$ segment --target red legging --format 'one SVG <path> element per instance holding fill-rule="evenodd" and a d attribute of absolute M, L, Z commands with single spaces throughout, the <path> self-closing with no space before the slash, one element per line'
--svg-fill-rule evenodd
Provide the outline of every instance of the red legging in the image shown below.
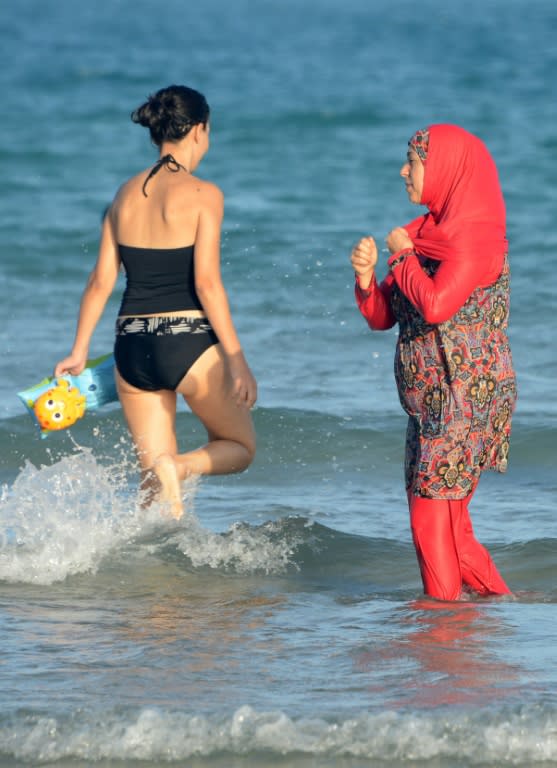
<path fill-rule="evenodd" d="M 467 507 L 472 494 L 461 500 L 432 499 L 413 496 L 409 496 L 411 527 L 425 593 L 430 596 L 444 600 L 455 600 L 460 598 L 463 584 L 482 595 L 497 594 L 510 594 L 510 590 L 500 575 L 488 552 L 475 538 Z"/>

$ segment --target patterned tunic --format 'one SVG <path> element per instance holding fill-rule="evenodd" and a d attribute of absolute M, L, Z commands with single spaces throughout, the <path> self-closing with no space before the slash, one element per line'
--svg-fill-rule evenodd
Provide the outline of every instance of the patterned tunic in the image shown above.
<path fill-rule="evenodd" d="M 409 415 L 405 464 L 406 486 L 413 494 L 431 498 L 460 499 L 472 492 L 483 470 L 489 468 L 503 473 L 507 467 L 512 414 L 516 399 L 516 383 L 506 331 L 509 311 L 509 270 L 506 258 L 501 277 L 491 286 L 477 288 L 458 312 L 447 321 L 436 325 L 427 324 L 420 314 L 395 285 L 391 295 L 391 305 L 400 327 L 395 360 L 395 373 L 401 404 Z M 434 274 L 440 262 L 428 260 L 422 265 L 428 276 Z"/>

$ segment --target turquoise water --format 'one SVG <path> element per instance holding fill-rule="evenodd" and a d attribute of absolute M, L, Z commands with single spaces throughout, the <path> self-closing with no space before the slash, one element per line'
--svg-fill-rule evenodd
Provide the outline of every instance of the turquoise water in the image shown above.
<path fill-rule="evenodd" d="M 2 166 L 0 392 L 0 765 L 123 766 L 187 765 L 196 768 L 357 768 L 497 766 L 557 767 L 556 576 L 557 566 L 557 437 L 555 317 L 557 100 L 556 6 L 553 1 L 489 0 L 456 3 L 373 0 L 205 0 L 202 5 L 123 0 L 86 5 L 23 0 L 4 9 L 0 162 Z M 156 157 L 146 134 L 128 115 L 151 92 L 174 81 L 202 89 L 212 108 L 212 148 L 199 170 L 226 192 L 222 269 L 240 334 L 261 391 L 255 418 L 260 450 L 252 467 L 240 477 L 212 478 L 185 489 L 188 515 L 172 527 L 137 510 L 135 461 L 118 405 L 87 416 L 68 433 L 40 439 L 15 393 L 41 379 L 70 348 L 80 294 L 95 258 L 101 213 L 122 180 Z M 520 394 L 507 476 L 484 477 L 471 511 L 477 529 L 515 593 L 515 599 L 441 605 L 423 601 L 402 490 L 403 418 L 392 374 L 395 331 L 371 335 L 355 308 L 349 254 L 353 242 L 371 231 L 379 240 L 415 215 L 397 175 L 413 130 L 435 121 L 454 121 L 481 135 L 497 159 L 507 202 L 512 278 L 511 337 Z M 94 337 L 93 356 L 111 350 L 117 291 Z M 182 446 L 196 445 L 204 434 L 183 406 L 177 426 Z"/>

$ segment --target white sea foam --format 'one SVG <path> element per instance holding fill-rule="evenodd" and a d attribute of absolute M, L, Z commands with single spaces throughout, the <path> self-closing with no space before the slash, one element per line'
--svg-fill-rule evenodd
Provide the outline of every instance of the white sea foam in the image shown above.
<path fill-rule="evenodd" d="M 2 535 L 0 554 L 0 579 L 7 581 L 47 584 L 62 580 L 71 574 L 95 571 L 104 557 L 122 542 L 135 535 L 145 523 L 133 494 L 127 492 L 121 467 L 105 466 L 97 462 L 90 450 L 83 449 L 51 465 L 37 468 L 28 461 L 11 487 L 4 487 L 0 501 L 0 528 Z"/>
<path fill-rule="evenodd" d="M 268 523 L 257 528 L 239 522 L 222 534 L 204 529 L 192 512 L 199 478 L 193 478 L 182 486 L 186 514 L 181 521 L 170 520 L 156 505 L 148 511 L 141 508 L 139 497 L 129 482 L 129 474 L 136 471 L 125 458 L 108 466 L 100 463 L 89 449 L 81 449 L 51 465 L 37 468 L 28 461 L 11 487 L 3 486 L 0 498 L 0 581 L 50 584 L 79 573 L 95 573 L 104 559 L 126 544 L 137 542 L 139 552 L 143 541 L 148 540 L 150 553 L 170 543 L 197 567 L 223 568 L 242 573 L 282 571 L 289 563 L 295 542 L 295 535 L 283 537 L 277 529 L 280 524 Z"/>
<path fill-rule="evenodd" d="M 170 712 L 152 708 L 144 709 L 132 717 L 115 713 L 88 717 L 83 710 L 63 722 L 51 717 L 29 717 L 8 725 L 0 725 L 0 752 L 27 761 L 44 762 L 63 759 L 171 761 L 226 753 L 244 756 L 263 753 L 269 756 L 308 755 L 324 758 L 349 757 L 370 760 L 391 761 L 397 765 L 411 765 L 418 761 L 440 765 L 504 765 L 515 766 L 543 764 L 553 766 L 557 760 L 557 712 L 537 706 L 496 712 L 404 714 L 388 711 L 380 714 L 362 713 L 348 719 L 326 720 L 318 717 L 295 719 L 280 711 L 259 712 L 245 705 L 228 717 L 209 717 L 178 711 Z"/>
<path fill-rule="evenodd" d="M 176 535 L 176 543 L 179 548 L 191 561 L 194 567 L 208 566 L 217 569 L 228 569 L 244 574 L 260 571 L 267 573 L 279 573 L 284 571 L 287 566 L 292 564 L 292 556 L 300 538 L 294 534 L 284 536 L 284 528 L 281 522 L 270 522 L 256 528 L 240 522 L 233 524 L 225 534 L 216 534 L 201 527 L 194 518 L 183 532 Z"/>

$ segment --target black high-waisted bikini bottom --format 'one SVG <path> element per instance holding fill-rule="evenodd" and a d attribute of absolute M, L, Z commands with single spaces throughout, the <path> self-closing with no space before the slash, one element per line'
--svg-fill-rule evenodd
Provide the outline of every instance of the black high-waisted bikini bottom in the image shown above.
<path fill-rule="evenodd" d="M 126 317 L 117 319 L 114 355 L 117 369 L 124 380 L 134 387 L 147 391 L 168 390 L 175 390 L 183 378 L 200 356 L 211 346 L 218 343 L 218 339 L 207 318 L 175 316 L 157 317 Z"/>

